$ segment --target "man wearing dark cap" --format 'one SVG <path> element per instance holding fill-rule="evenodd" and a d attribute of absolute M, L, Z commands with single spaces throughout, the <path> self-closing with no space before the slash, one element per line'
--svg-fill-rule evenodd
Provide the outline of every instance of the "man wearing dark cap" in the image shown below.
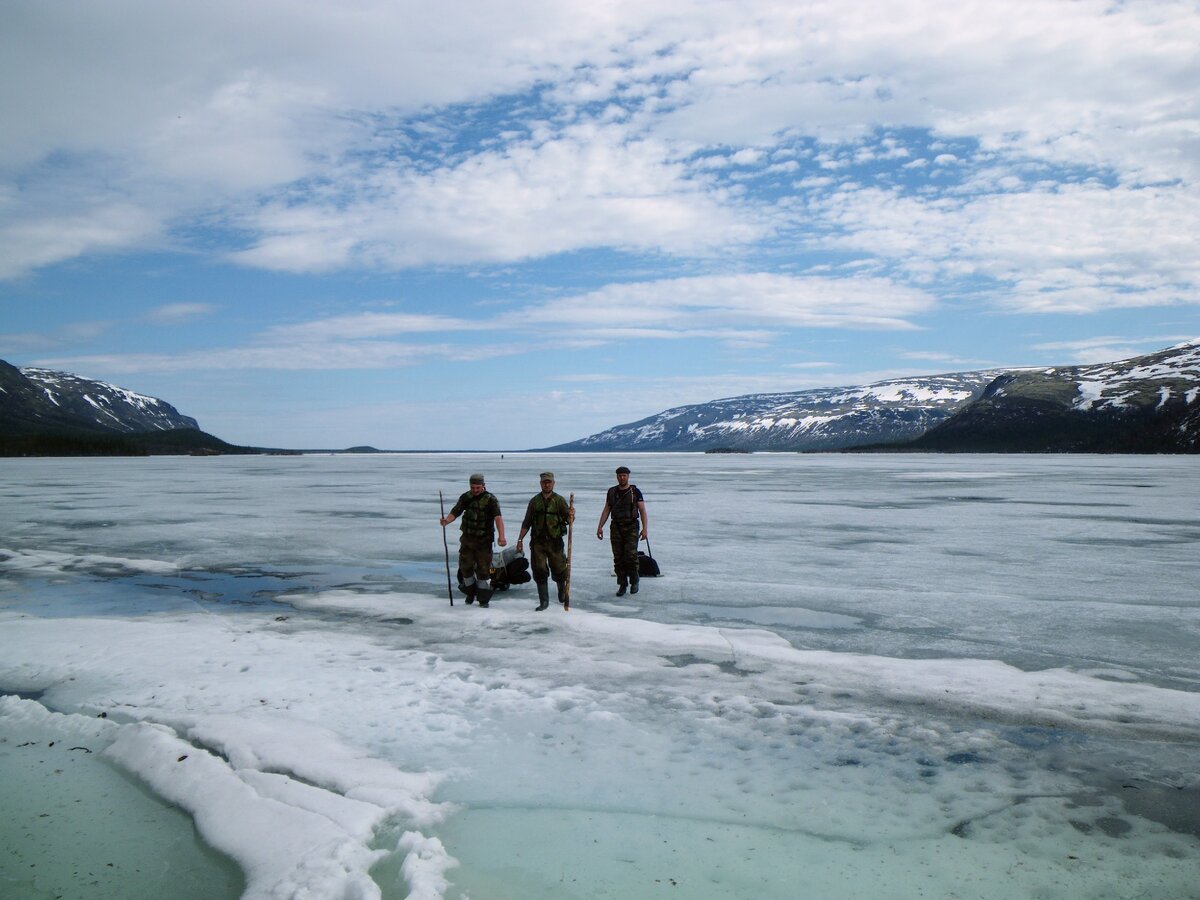
<path fill-rule="evenodd" d="M 617 485 L 609 487 L 597 530 L 597 538 L 602 540 L 604 525 L 611 515 L 610 539 L 618 582 L 617 596 L 623 596 L 627 589 L 635 595 L 639 589 L 639 575 L 637 549 L 639 540 L 648 538 L 648 521 L 642 492 L 636 486 L 629 483 L 630 471 L 626 466 L 616 468 Z"/>
<path fill-rule="evenodd" d="M 521 526 L 516 548 L 520 553 L 526 533 L 531 532 L 531 565 L 540 603 L 535 609 L 540 612 L 548 607 L 548 579 L 552 575 L 556 584 L 558 601 L 565 604 L 568 599 L 565 595 L 566 563 L 564 555 L 563 537 L 566 533 L 568 525 L 574 521 L 575 511 L 562 496 L 554 492 L 555 474 L 549 471 L 539 474 L 541 491 L 530 500 Z"/>
<path fill-rule="evenodd" d="M 469 477 L 470 490 L 461 495 L 449 514 L 440 519 L 443 528 L 462 515 L 459 560 L 459 573 L 467 603 L 472 604 L 477 598 L 480 607 L 487 607 L 493 592 L 490 579 L 493 537 L 497 536 L 500 547 L 506 546 L 505 529 L 498 500 L 486 490 L 484 475 L 477 473 Z"/>

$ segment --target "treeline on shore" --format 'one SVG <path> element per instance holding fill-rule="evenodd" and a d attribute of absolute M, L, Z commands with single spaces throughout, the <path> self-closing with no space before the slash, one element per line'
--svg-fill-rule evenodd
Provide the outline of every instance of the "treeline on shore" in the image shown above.
<path fill-rule="evenodd" d="M 115 456 L 248 454 L 261 453 L 261 449 L 232 445 L 198 429 L 176 429 L 167 431 L 111 434 L 78 430 L 61 429 L 19 434 L 0 435 L 0 457 L 60 456 Z"/>

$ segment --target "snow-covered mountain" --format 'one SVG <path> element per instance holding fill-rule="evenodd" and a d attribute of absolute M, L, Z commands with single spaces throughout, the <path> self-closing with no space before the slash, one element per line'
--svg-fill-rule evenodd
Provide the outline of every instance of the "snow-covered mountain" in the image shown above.
<path fill-rule="evenodd" d="M 832 450 L 881 445 L 903 445 L 918 449 L 943 450 L 1063 452 L 1200 452 L 1200 341 L 1191 341 L 1158 352 L 1118 362 L 1084 366 L 970 372 L 884 381 L 866 386 L 741 396 L 676 408 L 549 449 L 579 451 L 676 451 L 721 449 L 791 451 Z"/>
<path fill-rule="evenodd" d="M 998 370 L 939 375 L 883 381 L 863 387 L 828 388 L 785 393 L 748 395 L 671 409 L 648 418 L 549 449 L 579 451 L 677 451 L 727 449 L 750 450 L 835 450 L 864 444 L 901 442 L 915 439 L 979 396 L 1002 372 Z"/>
<path fill-rule="evenodd" d="M 1200 341 L 1191 341 L 1154 353 L 1112 363 L 1020 371 L 998 377 L 979 398 L 917 441 L 918 448 L 940 450 L 992 450 L 1038 452 L 1200 452 Z"/>
<path fill-rule="evenodd" d="M 28 434 L 58 428 L 113 434 L 132 434 L 181 429 L 198 429 L 197 420 L 181 414 L 170 404 L 120 387 L 68 373 L 36 368 L 18 369 L 0 359 L 0 432 L 7 434 Z"/>

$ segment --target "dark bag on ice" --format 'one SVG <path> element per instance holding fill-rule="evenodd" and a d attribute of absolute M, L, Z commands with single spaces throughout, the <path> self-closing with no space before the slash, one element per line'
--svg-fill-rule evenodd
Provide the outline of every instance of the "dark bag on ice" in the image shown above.
<path fill-rule="evenodd" d="M 529 561 L 523 556 L 516 556 L 515 548 L 506 548 L 493 554 L 493 563 L 489 569 L 492 590 L 504 591 L 513 585 L 522 584 L 530 581 L 532 577 L 529 571 Z M 458 573 L 458 582 L 459 590 L 465 591 L 461 569 Z"/>
<path fill-rule="evenodd" d="M 638 569 L 639 577 L 658 577 L 661 573 L 658 563 L 651 557 L 639 550 L 638 553 Z"/>
<path fill-rule="evenodd" d="M 504 568 L 505 577 L 509 584 L 520 584 L 525 583 L 531 580 L 531 576 L 529 572 L 529 562 L 524 556 L 518 556 L 506 564 Z"/>
<path fill-rule="evenodd" d="M 529 561 L 523 556 L 518 555 L 514 547 L 506 547 L 494 553 L 492 565 L 490 569 L 492 585 L 495 590 L 504 591 L 513 585 L 522 584 L 530 581 L 532 576 L 529 572 Z"/>

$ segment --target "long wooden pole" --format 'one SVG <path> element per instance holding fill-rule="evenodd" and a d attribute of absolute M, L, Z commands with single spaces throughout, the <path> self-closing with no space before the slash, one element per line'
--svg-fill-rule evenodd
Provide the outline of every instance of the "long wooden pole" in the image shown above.
<path fill-rule="evenodd" d="M 445 556 L 445 563 L 448 593 L 450 604 L 453 608 L 454 603 L 450 577 L 449 561 L 448 544 L 446 536 L 446 526 L 442 525 Z M 444 501 L 443 495 L 441 490 L 439 490 L 439 502 L 443 519 L 445 518 Z"/>
<path fill-rule="evenodd" d="M 565 580 L 564 589 L 564 611 L 569 611 L 570 607 L 571 561 L 573 527 L 572 516 L 568 515 L 568 531 Z M 574 506 L 574 495 L 572 491 L 569 497 L 569 510 L 573 510 Z"/>

